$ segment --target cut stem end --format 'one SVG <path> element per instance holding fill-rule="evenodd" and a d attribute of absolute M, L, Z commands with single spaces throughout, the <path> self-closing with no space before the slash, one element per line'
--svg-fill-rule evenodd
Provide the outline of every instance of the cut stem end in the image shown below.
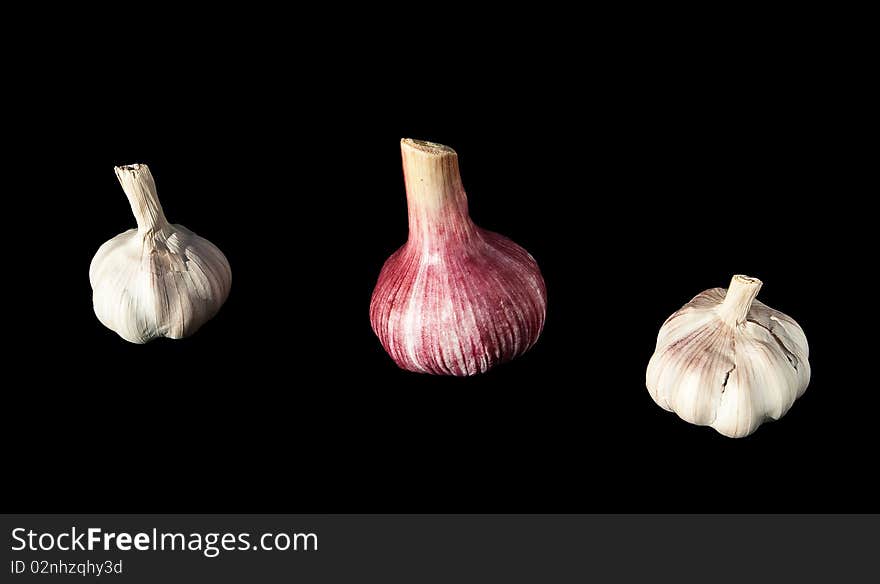
<path fill-rule="evenodd" d="M 426 154 L 436 156 L 453 155 L 457 155 L 454 149 L 444 145 L 432 142 L 407 138 L 401 139 L 401 148 L 405 151 L 409 149 Z"/>

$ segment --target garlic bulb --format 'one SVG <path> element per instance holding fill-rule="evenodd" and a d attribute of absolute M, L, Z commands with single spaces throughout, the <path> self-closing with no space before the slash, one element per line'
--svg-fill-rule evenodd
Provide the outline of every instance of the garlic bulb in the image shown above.
<path fill-rule="evenodd" d="M 544 324 L 546 305 L 545 284 L 534 258 L 506 237 L 477 227 L 469 217 L 466 196 L 459 173 L 457 154 L 448 146 L 404 138 L 401 145 L 408 206 L 409 240 L 385 262 L 372 296 L 370 314 L 372 327 L 386 351 L 400 368 L 423 373 L 464 376 L 484 372 L 497 364 L 522 354 L 536 342 Z"/>
<path fill-rule="evenodd" d="M 807 340 L 802 330 L 794 320 L 755 299 L 762 284 L 761 280 L 735 274 L 728 289 L 716 288 L 702 292 L 666 320 L 659 332 L 656 349 L 647 368 L 646 383 L 652 397 L 657 404 L 693 424 L 710 426 L 727 437 L 744 437 L 755 431 L 764 421 L 780 419 L 805 391 L 810 379 L 809 351 Z"/>
<path fill-rule="evenodd" d="M 137 222 L 137 229 L 131 229 L 106 242 L 99 248 L 90 265 L 89 276 L 93 292 L 94 311 L 101 323 L 132 343 L 144 343 L 158 337 L 179 338 L 191 335 L 216 314 L 228 296 L 231 284 L 231 270 L 226 258 L 216 246 L 180 225 L 167 223 L 159 202 L 153 177 L 145 163 L 114 168 L 116 174 L 128 199 Z"/>

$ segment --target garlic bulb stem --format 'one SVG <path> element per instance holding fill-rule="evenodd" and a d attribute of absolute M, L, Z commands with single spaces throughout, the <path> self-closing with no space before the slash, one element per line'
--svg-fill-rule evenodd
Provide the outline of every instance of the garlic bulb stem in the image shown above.
<path fill-rule="evenodd" d="M 451 239 L 466 240 L 475 235 L 476 229 L 468 214 L 467 200 L 460 176 L 457 153 L 453 149 L 443 145 L 405 138 L 401 143 L 401 148 L 408 209 L 410 242 L 447 241 Z"/>
<path fill-rule="evenodd" d="M 758 279 L 742 275 L 734 275 L 729 286 L 724 299 L 718 308 L 718 312 L 723 322 L 732 327 L 743 324 L 746 320 L 751 306 L 762 286 L 762 282 Z"/>
<path fill-rule="evenodd" d="M 155 183 L 148 166 L 144 164 L 134 164 L 115 167 L 115 172 L 119 181 L 128 200 L 137 223 L 138 231 L 144 233 L 160 230 L 168 225 L 158 198 Z"/>

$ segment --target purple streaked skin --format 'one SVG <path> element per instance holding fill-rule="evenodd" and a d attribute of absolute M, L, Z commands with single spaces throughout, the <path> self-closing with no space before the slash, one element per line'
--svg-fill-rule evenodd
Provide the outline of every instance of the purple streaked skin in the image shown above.
<path fill-rule="evenodd" d="M 546 311 L 546 288 L 537 264 L 530 254 L 506 237 L 477 227 L 469 217 L 466 196 L 460 178 L 456 152 L 442 145 L 405 139 L 401 143 L 409 219 L 409 239 L 384 264 L 372 297 L 370 311 L 371 325 L 386 351 L 400 368 L 412 371 L 440 375 L 466 376 L 484 372 L 527 351 L 537 340 L 543 327 Z"/>

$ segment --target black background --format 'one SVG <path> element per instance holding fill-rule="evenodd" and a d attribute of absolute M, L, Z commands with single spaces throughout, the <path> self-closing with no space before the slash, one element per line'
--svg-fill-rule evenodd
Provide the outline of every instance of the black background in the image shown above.
<path fill-rule="evenodd" d="M 27 81 L 10 123 L 18 129 L 9 186 L 30 208 L 16 224 L 38 285 L 13 291 L 27 308 L 11 311 L 12 366 L 22 376 L 6 386 L 3 431 L 8 512 L 876 512 L 874 383 L 860 338 L 874 318 L 865 316 L 868 235 L 855 171 L 866 162 L 845 133 L 853 130 L 851 76 L 817 46 L 734 35 L 712 45 L 713 30 L 694 37 L 622 26 L 613 34 L 594 23 L 582 31 L 547 32 L 547 40 L 519 34 L 475 49 L 402 36 L 385 47 L 371 37 L 328 36 L 315 43 L 276 30 L 243 38 L 212 29 L 193 39 L 191 28 L 144 43 L 121 34 L 116 43 L 58 46 L 46 60 L 19 66 Z M 549 298 L 545 333 L 531 352 L 482 376 L 466 379 L 431 377 L 399 371 L 369 329 L 368 305 L 383 260 L 406 240 L 406 210 L 399 154 L 401 136 L 438 141 L 457 149 L 474 221 L 513 239 L 535 255 L 546 280 Z M 726 285 L 734 272 L 762 278 L 761 301 L 798 319 L 810 340 L 813 375 L 809 389 L 782 421 L 765 424 L 750 438 L 734 440 L 686 423 L 652 403 L 643 374 L 663 320 L 702 289 Z M 133 161 L 150 164 L 167 217 L 214 242 L 228 256 L 234 274 L 231 296 L 217 317 L 190 339 L 130 345 L 99 324 L 92 311 L 87 266 L 100 244 L 135 224 L 112 167 Z M 137 56 L 118 49 L 140 44 Z"/>

